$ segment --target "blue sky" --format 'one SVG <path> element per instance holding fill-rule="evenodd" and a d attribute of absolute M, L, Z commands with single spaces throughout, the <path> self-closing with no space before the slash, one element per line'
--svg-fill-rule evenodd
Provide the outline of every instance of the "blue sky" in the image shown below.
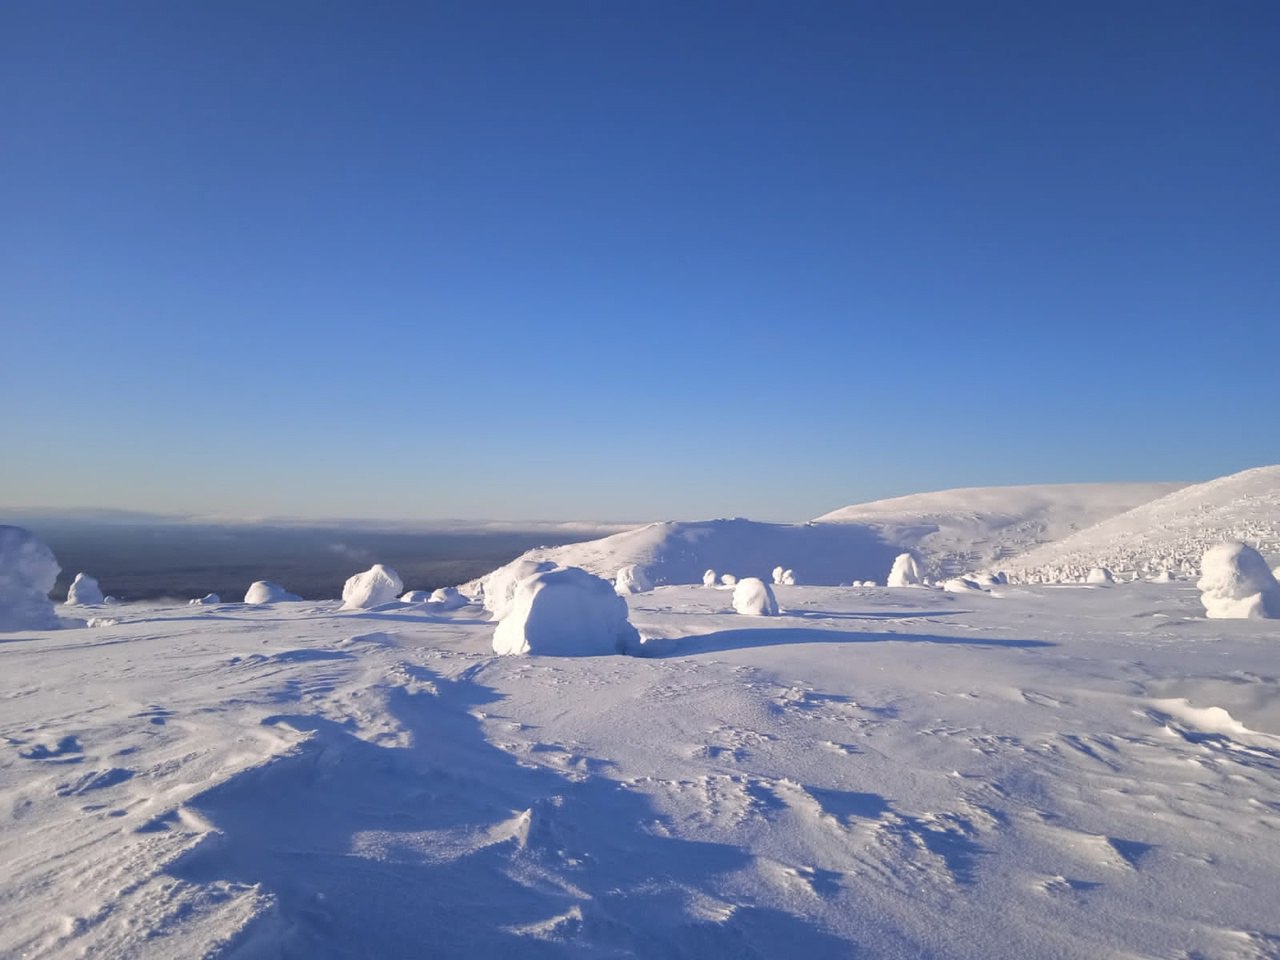
<path fill-rule="evenodd" d="M 733 515 L 800 519 L 858 500 L 953 486 L 1062 481 L 1201 479 L 1280 459 L 1276 398 L 1280 289 L 1280 5 L 1272 2 L 744 2 L 156 3 L 9 3 L 0 8 L 0 405 L 0 504 L 331 516 L 633 519 Z"/>

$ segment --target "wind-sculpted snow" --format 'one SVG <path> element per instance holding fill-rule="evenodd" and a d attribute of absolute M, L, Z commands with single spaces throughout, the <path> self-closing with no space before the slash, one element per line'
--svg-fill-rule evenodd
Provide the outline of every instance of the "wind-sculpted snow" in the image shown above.
<path fill-rule="evenodd" d="M 1248 545 L 1237 542 L 1228 542 L 1214 547 L 1206 552 L 1201 562 L 1202 574 L 1197 584 L 1208 617 L 1218 619 L 1280 619 L 1280 585 L 1260 554 Z"/>
<path fill-rule="evenodd" d="M 1063 539 L 1029 551 L 1001 564 L 1014 579 L 1025 582 L 1059 582 L 1082 581 L 1093 567 L 1105 567 L 1119 575 L 1149 579 L 1167 570 L 1184 579 L 1196 579 L 1200 573 L 1200 559 L 1209 548 L 1228 540 L 1244 542 L 1254 547 L 1274 565 L 1280 558 L 1280 465 L 1256 468 L 1181 489 Z"/>
<path fill-rule="evenodd" d="M 354 575 L 347 579 L 342 593 L 343 609 L 349 610 L 370 609 L 396 600 L 403 589 L 401 578 L 395 570 L 380 564 L 374 564 L 370 569 Z"/>
<path fill-rule="evenodd" d="M 998 594 L 778 585 L 781 616 L 747 619 L 732 612 L 727 591 L 688 585 L 619 598 L 607 582 L 597 592 L 629 610 L 651 657 L 494 657 L 488 648 L 494 626 L 476 604 L 445 614 L 418 603 L 339 613 L 337 602 L 261 606 L 119 605 L 119 623 L 0 637 L 1 957 L 192 957 L 528 957 L 753 958 L 1127 956 L 1264 957 L 1275 953 L 1280 845 L 1280 683 L 1273 621 L 1205 621 L 1193 585 L 1181 582 L 1070 590 L 996 586 Z"/>
<path fill-rule="evenodd" d="M 56 628 L 59 623 L 48 595 L 61 569 L 49 547 L 26 530 L 15 526 L 0 525 L 0 631 L 31 629 Z"/>
<path fill-rule="evenodd" d="M 495 653 L 506 655 L 533 654 L 559 656 L 616 654 L 638 645 L 639 636 L 629 621 L 627 604 L 608 581 L 576 568 L 559 568 L 535 574 L 518 582 L 511 600 L 494 632 L 492 645 Z"/>
<path fill-rule="evenodd" d="M 75 577 L 69 588 L 66 603 L 70 605 L 98 605 L 103 603 L 104 596 L 97 580 L 81 571 Z"/>

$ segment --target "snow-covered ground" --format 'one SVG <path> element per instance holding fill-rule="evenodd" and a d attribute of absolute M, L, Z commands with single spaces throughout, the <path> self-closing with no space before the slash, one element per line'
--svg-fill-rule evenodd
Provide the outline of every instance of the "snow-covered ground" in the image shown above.
<path fill-rule="evenodd" d="M 679 585 L 625 597 L 651 657 L 495 657 L 488 613 L 473 605 L 443 615 L 420 603 L 340 613 L 337 602 L 213 607 L 113 605 L 101 626 L 0 634 L 0 956 L 11 957 L 1049 957 L 1266 957 L 1280 952 L 1280 622 L 1205 620 L 1193 584 L 995 588 L 994 594 L 777 585 L 781 617 L 749 618 L 731 613 L 731 590 Z"/>

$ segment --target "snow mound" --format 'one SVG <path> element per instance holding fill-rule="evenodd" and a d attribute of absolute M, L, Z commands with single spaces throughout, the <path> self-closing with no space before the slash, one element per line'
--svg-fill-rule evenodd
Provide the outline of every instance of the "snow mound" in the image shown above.
<path fill-rule="evenodd" d="M 517 582 L 505 613 L 496 627 L 492 642 L 494 652 L 501 655 L 535 654 L 557 656 L 580 656 L 618 653 L 639 646 L 639 634 L 629 621 L 627 603 L 618 595 L 610 582 L 578 568 L 559 568 L 535 573 Z"/>
<path fill-rule="evenodd" d="M 56 628 L 60 625 L 48 595 L 56 580 L 60 568 L 51 550 L 24 528 L 13 526 L 0 526 L 0 631 L 9 631 Z"/>
<path fill-rule="evenodd" d="M 542 572 L 546 572 L 556 569 L 558 564 L 548 560 L 539 560 L 531 558 L 528 554 L 494 571 L 481 580 L 478 585 L 482 591 L 484 608 L 492 614 L 491 619 L 495 621 L 500 620 L 505 616 L 514 596 L 518 584 L 523 580 Z"/>
<path fill-rule="evenodd" d="M 725 586 L 736 586 L 738 579 L 735 574 L 726 573 L 721 576 L 721 583 Z"/>
<path fill-rule="evenodd" d="M 902 553 L 896 557 L 886 582 L 887 587 L 905 587 L 922 585 L 922 576 L 916 559 L 909 553 Z"/>
<path fill-rule="evenodd" d="M 625 595 L 648 592 L 654 589 L 643 571 L 635 563 L 620 567 L 615 578 L 615 591 L 620 595 Z"/>
<path fill-rule="evenodd" d="M 96 579 L 80 571 L 76 576 L 69 588 L 66 603 L 70 605 L 98 605 L 104 603 L 104 597 L 98 582 Z"/>
<path fill-rule="evenodd" d="M 753 616 L 777 616 L 780 612 L 778 604 L 770 585 L 760 578 L 749 577 L 743 579 L 736 584 L 733 595 L 733 607 L 738 614 Z"/>
<path fill-rule="evenodd" d="M 1105 567 L 1093 567 L 1086 576 L 1085 583 L 1092 585 L 1107 586 L 1114 585 L 1116 581 L 1114 575 L 1111 570 Z"/>
<path fill-rule="evenodd" d="M 1202 574 L 1197 584 L 1209 619 L 1280 619 L 1280 584 L 1259 552 L 1241 542 L 1227 542 L 1211 548 L 1204 555 L 1201 562 Z"/>
<path fill-rule="evenodd" d="M 1051 544 L 1031 549 L 1003 565 L 1015 582 L 1043 582 L 1080 581 L 1092 567 L 1106 567 L 1118 575 L 1148 577 L 1166 569 L 1178 579 L 1195 579 L 1200 573 L 1200 559 L 1210 548 L 1227 540 L 1253 544 L 1265 557 L 1280 554 L 1280 466 L 1263 466 L 1183 488 Z"/>
<path fill-rule="evenodd" d="M 211 605 L 216 605 L 222 603 L 220 595 L 213 593 L 209 593 L 202 597 L 189 600 L 188 604 L 192 606 Z"/>
<path fill-rule="evenodd" d="M 354 575 L 347 579 L 344 586 L 342 596 L 343 603 L 340 609 L 345 610 L 369 609 L 396 600 L 403 589 L 403 583 L 395 570 L 380 564 L 374 564 L 370 569 Z"/>
<path fill-rule="evenodd" d="M 263 580 L 255 582 L 248 587 L 243 603 L 255 605 L 285 602 L 300 601 L 301 597 L 291 593 L 277 583 Z"/>
<path fill-rule="evenodd" d="M 718 578 L 715 569 L 709 569 L 704 572 L 702 582 L 705 587 L 713 587 L 716 585 Z"/>
<path fill-rule="evenodd" d="M 454 587 L 442 587 L 433 591 L 429 598 L 430 602 L 439 605 L 441 609 L 448 611 L 458 609 L 469 604 L 470 600 Z"/>
<path fill-rule="evenodd" d="M 967 578 L 951 578 L 943 582 L 942 588 L 945 592 L 962 594 L 965 593 L 981 593 L 983 590 L 979 583 L 974 580 Z"/>
<path fill-rule="evenodd" d="M 400 601 L 406 603 L 424 603 L 430 600 L 432 596 L 431 592 L 423 590 L 414 590 L 406 592 L 399 597 Z"/>

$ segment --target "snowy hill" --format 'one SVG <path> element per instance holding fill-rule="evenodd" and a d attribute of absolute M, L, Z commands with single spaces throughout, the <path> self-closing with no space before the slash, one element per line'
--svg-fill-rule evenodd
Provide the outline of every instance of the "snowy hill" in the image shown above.
<path fill-rule="evenodd" d="M 1198 575 L 1200 558 L 1207 548 L 1227 540 L 1241 540 L 1257 548 L 1274 564 L 1280 557 L 1280 465 L 1260 467 L 1177 490 L 1059 541 L 1035 548 L 1003 564 L 1014 579 L 1039 582 L 1082 579 L 1093 566 L 1104 566 L 1117 573 L 1148 575 L 1167 569 L 1188 576 Z"/>
<path fill-rule="evenodd" d="M 928 576 L 955 575 L 994 563 L 1038 544 L 1073 532 L 1181 487 L 1177 483 L 1073 484 L 956 489 L 849 506 L 805 524 L 762 523 L 742 519 L 657 523 L 589 542 L 529 551 L 520 559 L 549 561 L 581 568 L 611 578 L 621 566 L 636 564 L 656 585 L 699 583 L 705 570 L 767 578 L 777 564 L 792 569 L 801 583 L 832 585 L 858 580 L 884 581 L 895 555 L 908 549 L 918 555 Z"/>

